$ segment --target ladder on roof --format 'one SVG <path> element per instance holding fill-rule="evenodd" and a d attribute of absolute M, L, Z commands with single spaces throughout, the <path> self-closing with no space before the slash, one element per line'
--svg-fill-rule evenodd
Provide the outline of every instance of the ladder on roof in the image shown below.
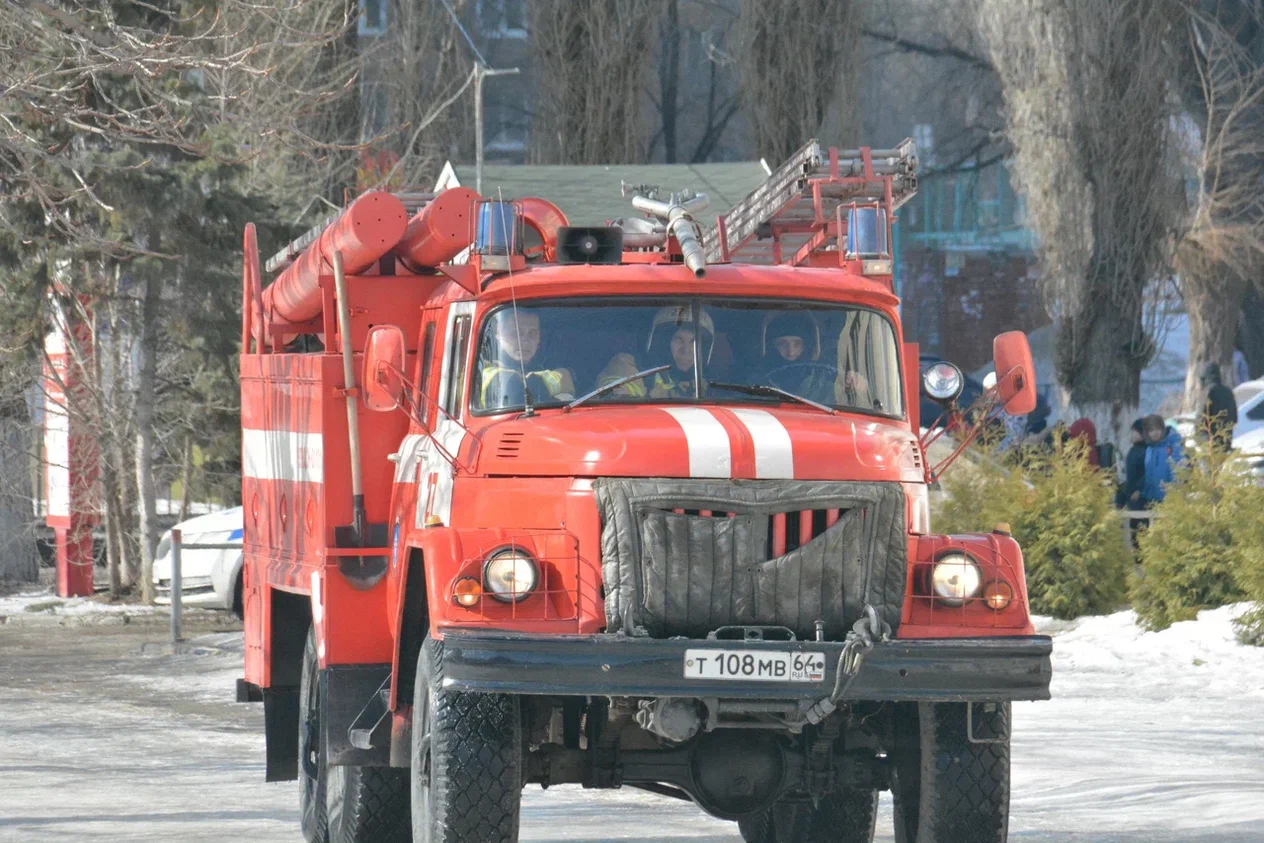
<path fill-rule="evenodd" d="M 814 138 L 768 176 L 764 183 L 717 220 L 717 226 L 706 233 L 703 244 L 708 260 L 760 264 L 805 264 L 813 254 L 844 250 L 846 211 L 852 204 L 883 205 L 889 217 L 915 195 L 917 188 L 917 155 L 913 140 L 907 139 L 893 149 L 822 149 Z"/>

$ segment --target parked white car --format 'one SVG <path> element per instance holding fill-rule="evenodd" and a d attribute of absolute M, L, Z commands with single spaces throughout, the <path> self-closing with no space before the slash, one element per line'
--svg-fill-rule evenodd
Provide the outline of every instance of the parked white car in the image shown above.
<path fill-rule="evenodd" d="M 182 546 L 201 544 L 241 544 L 243 532 L 243 511 L 240 506 L 189 519 L 176 525 L 182 531 L 181 586 L 182 605 L 234 610 L 240 617 L 242 613 L 242 552 L 240 548 L 207 550 L 191 549 Z M 169 530 L 163 536 L 157 548 L 153 574 L 157 603 L 169 603 L 171 595 L 171 534 Z"/>
<path fill-rule="evenodd" d="M 1238 415 L 1233 434 L 1234 447 L 1238 447 L 1238 441 L 1251 434 L 1257 435 L 1253 438 L 1246 441 L 1258 441 L 1259 432 L 1264 430 L 1264 379 L 1256 379 L 1241 383 L 1232 389 L 1238 409 Z M 1176 429 L 1188 443 L 1195 435 L 1197 414 L 1185 413 L 1175 417 Z"/>
<path fill-rule="evenodd" d="M 1234 388 L 1234 394 L 1238 407 L 1238 419 L 1234 431 L 1234 440 L 1253 434 L 1258 438 L 1264 427 L 1264 379 L 1256 379 L 1240 384 Z"/>

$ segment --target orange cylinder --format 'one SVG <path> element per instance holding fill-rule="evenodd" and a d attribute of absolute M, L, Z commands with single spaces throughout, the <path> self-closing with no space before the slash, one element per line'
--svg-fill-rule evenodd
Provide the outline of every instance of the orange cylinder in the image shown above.
<path fill-rule="evenodd" d="M 358 198 L 333 222 L 320 235 L 263 293 L 263 309 L 265 314 L 275 314 L 288 322 L 297 323 L 315 318 L 321 313 L 322 305 L 319 278 L 332 273 L 334 253 L 341 250 L 346 274 L 352 275 L 364 272 L 398 243 L 407 226 L 407 213 L 401 201 L 392 194 L 382 191 L 371 191 Z"/>
<path fill-rule="evenodd" d="M 453 258 L 471 244 L 473 235 L 470 217 L 475 202 L 479 197 L 474 190 L 464 187 L 456 187 L 442 191 L 410 220 L 399 244 L 398 254 L 411 269 L 432 268 Z"/>
<path fill-rule="evenodd" d="M 517 200 L 525 225 L 535 230 L 541 239 L 544 260 L 551 263 L 556 259 L 557 237 L 557 228 L 568 226 L 569 222 L 565 214 L 553 203 L 533 196 Z"/>

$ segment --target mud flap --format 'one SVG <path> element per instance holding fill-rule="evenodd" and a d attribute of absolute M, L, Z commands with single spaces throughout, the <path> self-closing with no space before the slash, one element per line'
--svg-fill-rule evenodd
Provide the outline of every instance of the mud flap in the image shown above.
<path fill-rule="evenodd" d="M 296 780 L 298 772 L 299 687 L 283 687 L 264 688 L 261 693 L 264 707 L 265 727 L 265 781 L 270 782 Z"/>
<path fill-rule="evenodd" d="M 389 692 L 391 666 L 387 664 L 369 665 L 332 665 L 321 673 L 322 741 L 328 765 L 390 766 L 390 713 L 386 706 L 382 690 Z"/>

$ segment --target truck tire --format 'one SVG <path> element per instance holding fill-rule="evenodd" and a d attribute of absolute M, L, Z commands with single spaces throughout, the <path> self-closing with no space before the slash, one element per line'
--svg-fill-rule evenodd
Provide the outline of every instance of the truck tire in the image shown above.
<path fill-rule="evenodd" d="M 411 840 L 410 799 L 408 770 L 386 767 L 335 766 L 327 768 L 326 791 L 327 795 L 326 812 L 330 843 L 407 843 Z"/>
<path fill-rule="evenodd" d="M 443 642 L 427 637 L 419 655 L 415 681 L 411 757 L 412 830 L 414 843 L 517 843 L 523 774 L 522 724 L 518 699 L 512 695 L 454 692 L 441 690 Z"/>
<path fill-rule="evenodd" d="M 320 744 L 320 710 L 319 671 L 314 632 L 309 629 L 304 649 L 299 694 L 298 750 L 299 754 L 298 772 L 301 831 L 307 843 L 328 843 L 329 839 L 326 810 L 326 781 L 327 775 L 325 754 Z"/>
<path fill-rule="evenodd" d="M 814 807 L 811 803 L 779 803 L 770 808 L 739 821 L 739 829 L 746 843 L 872 843 L 875 832 L 879 791 L 847 787 L 822 797 Z"/>
<path fill-rule="evenodd" d="M 891 756 L 896 843 L 1003 843 L 1007 839 L 1010 786 L 1010 703 L 990 703 L 990 710 L 975 703 L 975 741 L 969 740 L 967 729 L 968 708 L 966 703 L 923 703 L 897 712 L 895 746 Z M 912 751 L 912 735 L 917 734 L 917 751 Z"/>

